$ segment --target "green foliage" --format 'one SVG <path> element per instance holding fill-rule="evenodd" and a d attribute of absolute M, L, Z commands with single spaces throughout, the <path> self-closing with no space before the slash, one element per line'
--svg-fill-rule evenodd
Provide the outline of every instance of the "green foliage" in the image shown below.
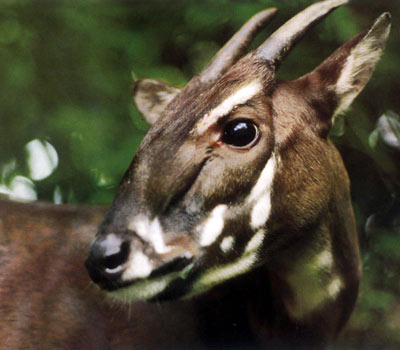
<path fill-rule="evenodd" d="M 24 186 L 41 200 L 70 202 L 107 203 L 112 201 L 118 184 L 148 128 L 131 103 L 130 92 L 133 78 L 150 77 L 164 80 L 181 87 L 190 77 L 199 72 L 240 25 L 256 12 L 267 7 L 278 7 L 280 12 L 276 20 L 257 37 L 253 46 L 259 44 L 273 28 L 308 4 L 309 0 L 211 1 L 157 1 L 139 2 L 87 0 L 61 1 L 1 0 L 0 8 L 0 191 L 5 192 Z M 400 346 L 400 222 L 399 188 L 400 184 L 400 149 L 386 141 L 389 134 L 376 122 L 384 114 L 396 121 L 400 112 L 399 87 L 400 43 L 398 37 L 400 26 L 395 22 L 386 51 L 370 83 L 345 117 L 338 120 L 332 136 L 343 156 L 352 181 L 352 193 L 359 231 L 364 263 L 364 277 L 359 305 L 341 342 L 361 348 L 366 344 L 382 344 L 393 347 Z M 311 70 L 342 43 L 364 29 L 383 11 L 389 10 L 395 19 L 400 18 L 400 7 L 395 0 L 376 1 L 364 0 L 340 9 L 315 28 L 290 55 L 279 73 L 282 78 L 293 79 Z M 58 166 L 51 175 L 41 180 L 32 180 L 25 145 L 35 139 L 48 141 L 58 153 Z M 397 123 L 392 132 L 399 133 Z"/>

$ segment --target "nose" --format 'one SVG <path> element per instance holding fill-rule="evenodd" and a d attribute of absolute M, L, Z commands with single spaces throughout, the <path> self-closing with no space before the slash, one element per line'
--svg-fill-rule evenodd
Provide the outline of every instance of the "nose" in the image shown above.
<path fill-rule="evenodd" d="M 113 233 L 111 233 L 104 236 L 98 236 L 93 242 L 90 248 L 89 254 L 86 260 L 85 265 L 92 280 L 100 286 L 107 289 L 112 288 L 113 282 L 116 282 L 121 276 L 123 272 L 123 268 L 128 259 L 130 251 L 130 246 L 129 241 Z"/>

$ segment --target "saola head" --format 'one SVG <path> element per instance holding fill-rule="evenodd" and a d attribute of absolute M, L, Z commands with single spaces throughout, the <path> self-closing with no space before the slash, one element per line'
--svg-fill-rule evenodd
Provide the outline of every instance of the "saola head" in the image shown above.
<path fill-rule="evenodd" d="M 327 137 L 334 116 L 344 111 L 367 83 L 384 47 L 390 29 L 390 15 L 386 13 L 380 16 L 371 27 L 342 46 L 312 72 L 294 81 L 276 80 L 276 72 L 285 57 L 308 29 L 347 0 L 328 0 L 312 5 L 286 23 L 256 50 L 244 56 L 245 49 L 254 36 L 272 17 L 276 11 L 272 9 L 257 14 L 223 47 L 203 73 L 195 77 L 181 90 L 159 81 L 147 79 L 137 81 L 134 88 L 134 100 L 139 110 L 152 125 L 123 179 L 118 193 L 91 247 L 86 264 L 92 279 L 115 296 L 124 299 L 174 298 L 202 293 L 214 286 L 268 262 L 280 249 L 301 238 L 315 226 L 331 227 L 333 222 L 346 220 L 343 215 L 352 215 L 346 174 L 333 146 Z"/>

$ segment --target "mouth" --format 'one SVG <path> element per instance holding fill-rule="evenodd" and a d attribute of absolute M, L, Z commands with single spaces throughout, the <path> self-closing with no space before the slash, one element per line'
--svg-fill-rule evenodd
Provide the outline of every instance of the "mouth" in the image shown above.
<path fill-rule="evenodd" d="M 187 280 L 189 275 L 193 269 L 194 263 L 192 258 L 180 257 L 164 264 L 154 271 L 146 278 L 139 278 L 127 281 L 118 280 L 106 285 L 100 285 L 101 288 L 107 290 L 112 298 L 125 302 L 139 301 L 140 300 L 155 301 L 168 300 L 180 298 L 186 294 L 188 285 Z"/>

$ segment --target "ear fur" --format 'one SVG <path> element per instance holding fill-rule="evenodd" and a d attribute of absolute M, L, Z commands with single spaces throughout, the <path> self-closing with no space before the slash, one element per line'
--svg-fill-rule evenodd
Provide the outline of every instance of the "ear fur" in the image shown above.
<path fill-rule="evenodd" d="M 150 124 L 154 124 L 172 99 L 180 92 L 180 89 L 158 80 L 148 79 L 141 79 L 136 81 L 133 87 L 133 101 L 136 106 L 146 121 Z"/>
<path fill-rule="evenodd" d="M 309 86 L 315 94 L 317 90 L 321 96 L 325 94 L 333 98 L 332 108 L 333 116 L 343 113 L 362 90 L 369 80 L 382 53 L 389 35 L 391 23 L 391 17 L 389 13 L 384 13 L 379 17 L 369 29 L 353 38 L 338 49 L 319 66 L 312 72 L 299 80 L 307 80 Z"/>
<path fill-rule="evenodd" d="M 378 18 L 370 29 L 357 45 L 353 48 L 344 65 L 336 85 L 336 93 L 340 101 L 334 115 L 342 114 L 350 105 L 354 99 L 361 91 L 370 79 L 376 65 L 379 60 L 384 48 L 390 32 L 391 17 L 389 13 L 385 13 Z"/>

